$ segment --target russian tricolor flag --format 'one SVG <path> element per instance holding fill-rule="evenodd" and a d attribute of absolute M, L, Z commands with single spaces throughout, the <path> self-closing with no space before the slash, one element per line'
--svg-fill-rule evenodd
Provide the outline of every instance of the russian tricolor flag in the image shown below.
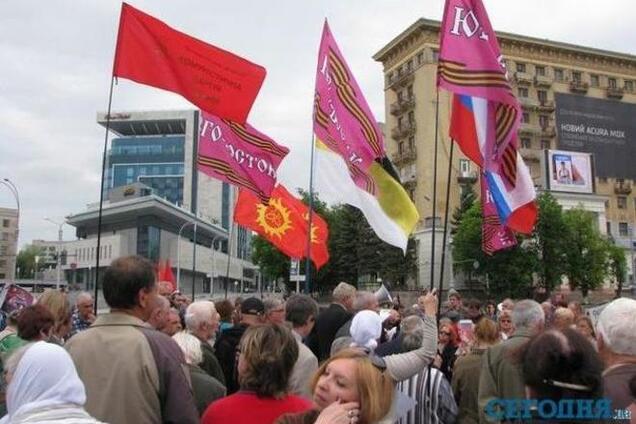
<path fill-rule="evenodd" d="M 534 201 L 536 194 L 530 172 L 517 151 L 517 164 L 516 185 L 512 187 L 505 183 L 497 171 L 498 167 L 488 162 L 494 145 L 494 120 L 489 112 L 489 103 L 486 99 L 463 95 L 454 94 L 450 130 L 450 135 L 458 144 L 464 154 L 484 170 L 501 223 L 515 231 L 527 234 L 531 233 L 537 218 L 537 210 Z"/>

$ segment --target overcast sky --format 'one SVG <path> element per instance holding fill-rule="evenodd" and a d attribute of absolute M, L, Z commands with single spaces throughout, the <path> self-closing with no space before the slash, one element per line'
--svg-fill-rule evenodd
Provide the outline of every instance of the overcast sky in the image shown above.
<path fill-rule="evenodd" d="M 121 2 L 106 0 L 4 0 L 0 17 L 0 178 L 8 177 L 18 185 L 22 206 L 20 246 L 39 238 L 56 240 L 57 228 L 44 217 L 60 221 L 68 214 L 82 211 L 86 204 L 99 200 L 100 168 L 104 131 L 95 121 L 97 111 L 106 111 L 120 6 Z M 311 140 L 311 114 L 317 53 L 323 20 L 327 17 L 333 32 L 377 119 L 385 121 L 382 67 L 371 56 L 419 18 L 442 19 L 443 0 L 300 0 L 206 1 L 132 0 L 132 5 L 162 20 L 174 28 L 240 55 L 267 68 L 267 77 L 250 115 L 250 123 L 292 150 L 280 168 L 280 179 L 290 188 L 308 185 L 309 148 Z M 636 4 L 630 0 L 613 0 L 605 3 L 588 0 L 484 0 L 493 26 L 499 30 L 626 53 L 636 54 L 636 31 L 633 26 Z M 120 79 L 114 93 L 113 110 L 193 108 L 179 96 Z M 15 203 L 7 188 L 0 184 L 0 207 L 14 207 Z M 64 226 L 64 239 L 74 239 L 74 228 Z"/>

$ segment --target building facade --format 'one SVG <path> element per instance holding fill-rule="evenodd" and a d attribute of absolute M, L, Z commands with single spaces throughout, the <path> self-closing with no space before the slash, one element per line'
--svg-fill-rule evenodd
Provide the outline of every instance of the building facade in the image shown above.
<path fill-rule="evenodd" d="M 0 279 L 7 279 L 11 280 L 15 279 L 16 266 L 18 242 L 18 230 L 19 218 L 17 209 L 5 208 L 0 208 Z"/>
<path fill-rule="evenodd" d="M 440 22 L 420 18 L 373 56 L 383 64 L 385 79 L 386 141 L 387 149 L 400 173 L 404 186 L 414 201 L 422 219 L 415 234 L 420 243 L 418 285 L 425 285 L 430 271 L 431 228 L 434 218 L 439 232 L 446 206 L 445 195 L 450 153 L 449 125 L 451 108 L 450 95 L 444 90 L 436 91 L 436 83 Z M 558 122 L 557 116 L 562 108 L 559 99 L 574 99 L 574 103 L 583 99 L 587 102 L 602 101 L 601 108 L 625 108 L 636 103 L 636 56 L 507 33 L 497 32 L 498 39 L 512 87 L 523 108 L 523 123 L 519 132 L 520 152 L 529 168 L 536 187 L 545 190 L 547 164 L 544 158 L 544 150 L 551 149 L 575 150 L 564 145 L 566 125 Z M 566 209 L 581 203 L 598 215 L 600 232 L 612 234 L 617 243 L 627 249 L 629 271 L 632 276 L 633 227 L 636 223 L 636 192 L 632 191 L 634 179 L 633 172 L 619 172 L 605 156 L 608 151 L 596 149 L 594 192 L 589 195 L 565 193 L 555 195 Z M 459 205 L 461 190 L 471 188 L 478 194 L 478 169 L 456 148 L 451 168 L 450 213 Z M 439 141 L 436 208 L 432 208 L 434 145 L 436 137 Z M 634 132 L 622 131 L 622 145 L 627 153 L 635 144 Z M 595 151 L 593 147 L 581 142 L 582 151 Z M 624 125 L 630 128 L 629 122 L 616 122 L 616 126 Z M 590 114 L 590 120 L 601 118 Z M 440 248 L 435 263 L 439 264 Z M 608 144 L 605 149 L 617 148 Z"/>
<path fill-rule="evenodd" d="M 108 121 L 108 128 L 115 136 L 107 155 L 107 169 L 105 177 L 105 198 L 109 197 L 109 190 L 139 182 L 151 188 L 153 194 L 195 214 L 202 219 L 221 226 L 232 234 L 230 246 L 233 255 L 243 259 L 249 259 L 251 238 L 251 233 L 240 227 L 230 232 L 234 206 L 239 192 L 235 187 L 208 176 L 197 170 L 196 160 L 198 143 L 199 110 L 174 110 L 172 111 L 146 111 L 112 112 Z M 106 114 L 99 113 L 96 120 L 102 127 L 107 125 Z M 221 246 L 223 253 L 228 251 L 228 242 L 224 241 Z"/>

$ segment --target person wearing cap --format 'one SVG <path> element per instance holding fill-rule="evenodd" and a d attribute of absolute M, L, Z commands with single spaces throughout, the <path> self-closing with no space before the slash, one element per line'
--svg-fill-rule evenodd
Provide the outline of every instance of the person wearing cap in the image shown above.
<path fill-rule="evenodd" d="M 243 301 L 240 308 L 241 316 L 239 323 L 223 332 L 218 338 L 215 344 L 215 349 L 216 355 L 223 370 L 228 395 L 236 392 L 239 388 L 238 378 L 235 367 L 238 346 L 241 338 L 249 326 L 263 323 L 265 308 L 263 302 L 259 299 L 255 297 L 250 297 Z"/>

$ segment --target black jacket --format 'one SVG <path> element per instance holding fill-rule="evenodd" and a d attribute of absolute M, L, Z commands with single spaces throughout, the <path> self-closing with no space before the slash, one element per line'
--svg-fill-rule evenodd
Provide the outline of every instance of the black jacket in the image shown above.
<path fill-rule="evenodd" d="M 318 341 L 319 350 L 318 355 L 319 362 L 329 357 L 331 346 L 335 338 L 337 332 L 348 320 L 352 318 L 352 314 L 339 304 L 332 303 L 328 308 L 320 312 L 316 320 L 315 328 Z"/>
<path fill-rule="evenodd" d="M 228 395 L 235 393 L 239 388 L 238 376 L 235 368 L 237 356 L 237 350 L 240 340 L 248 326 L 244 324 L 240 324 L 222 332 L 215 344 L 215 353 L 223 372 Z"/>

